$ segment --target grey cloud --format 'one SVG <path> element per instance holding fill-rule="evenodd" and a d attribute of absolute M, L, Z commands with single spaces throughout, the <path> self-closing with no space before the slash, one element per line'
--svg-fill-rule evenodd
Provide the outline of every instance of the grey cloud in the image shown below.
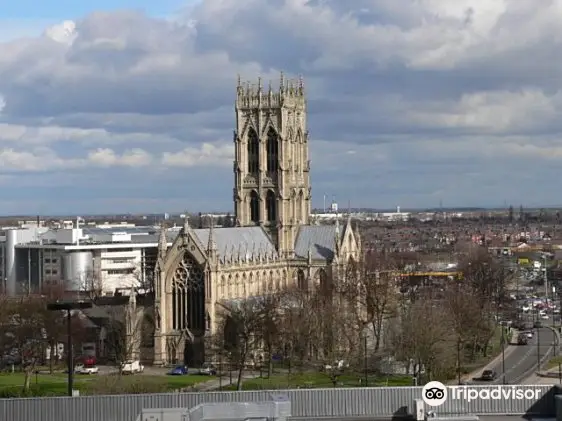
<path fill-rule="evenodd" d="M 321 1 L 243 0 L 232 2 L 205 0 L 177 21 L 156 19 L 131 11 L 95 13 L 77 20 L 77 38 L 71 46 L 46 37 L 16 40 L 0 45 L 0 95 L 7 105 L 0 111 L 0 121 L 13 126 L 0 135 L 0 146 L 14 147 L 14 124 L 30 128 L 22 142 L 52 144 L 58 155 L 70 159 L 94 148 L 106 148 L 118 153 L 138 147 L 155 156 L 184 150 L 199 150 L 202 143 L 229 144 L 234 123 L 233 99 L 237 72 L 249 79 L 262 75 L 265 81 L 276 80 L 281 69 L 292 75 L 304 73 L 309 102 L 313 176 L 319 190 L 354 190 L 392 202 L 433 203 L 439 195 L 454 201 L 481 200 L 477 183 L 488 183 L 484 192 L 493 200 L 502 195 L 513 197 L 522 192 L 511 185 L 513 180 L 529 188 L 540 176 L 505 176 L 523 163 L 554 175 L 555 162 L 562 156 L 562 126 L 560 122 L 562 75 L 560 12 L 550 6 L 558 2 L 516 1 L 387 0 Z M 185 181 L 200 173 L 199 168 L 176 168 L 171 176 L 164 169 L 152 177 L 183 183 L 168 194 L 198 196 Z M 231 176 L 225 172 L 225 184 L 212 194 L 227 193 L 220 203 L 229 203 Z"/>

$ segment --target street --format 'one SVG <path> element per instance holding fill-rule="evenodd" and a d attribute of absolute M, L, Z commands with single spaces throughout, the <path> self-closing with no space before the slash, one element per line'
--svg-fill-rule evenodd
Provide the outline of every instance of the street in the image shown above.
<path fill-rule="evenodd" d="M 550 328 L 541 328 L 537 331 L 535 328 L 535 334 L 527 345 L 519 345 L 510 353 L 505 358 L 505 384 L 520 384 L 533 375 L 537 369 L 537 353 L 542 362 L 553 355 L 553 344 L 555 340 L 555 334 Z M 495 381 L 473 381 L 474 384 L 503 384 L 503 365 L 500 358 L 497 363 L 492 366 L 485 368 L 495 370 L 498 376 Z"/>

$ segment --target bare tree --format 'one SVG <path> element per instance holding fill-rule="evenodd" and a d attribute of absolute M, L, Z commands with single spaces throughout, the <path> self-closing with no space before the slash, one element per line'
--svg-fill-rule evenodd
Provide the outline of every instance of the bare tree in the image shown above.
<path fill-rule="evenodd" d="M 477 313 L 479 318 L 470 331 L 472 335 L 471 345 L 471 356 L 473 360 L 479 352 L 486 357 L 490 342 L 495 333 L 496 320 L 505 309 L 508 299 L 507 285 L 512 275 L 506 270 L 504 266 L 482 248 L 470 248 L 459 265 L 459 269 L 463 275 L 463 288 L 470 292 L 473 303 L 477 304 Z"/>
<path fill-rule="evenodd" d="M 257 337 L 262 342 L 264 353 L 264 358 L 267 362 L 267 367 L 268 377 L 271 376 L 273 369 L 273 357 L 274 353 L 281 345 L 280 337 L 281 325 L 281 318 L 283 315 L 283 299 L 284 295 L 282 293 L 270 294 L 259 298 L 256 303 L 255 311 L 261 315 L 261 322 L 256 333 Z"/>
<path fill-rule="evenodd" d="M 121 367 L 126 361 L 138 359 L 141 345 L 143 340 L 143 324 L 145 321 L 141 310 L 129 305 L 125 306 L 117 306 L 111 306 L 106 309 L 110 316 L 107 322 L 106 329 L 107 332 L 105 342 L 106 349 L 109 355 L 115 362 L 118 367 Z"/>
<path fill-rule="evenodd" d="M 237 390 L 241 390 L 244 370 L 251 356 L 262 348 L 262 337 L 264 321 L 262 306 L 259 302 L 259 298 L 250 298 L 224 308 L 224 312 L 219 322 L 220 329 L 223 333 L 223 342 L 225 351 L 228 353 L 230 360 L 237 368 L 237 379 L 236 384 Z"/>
<path fill-rule="evenodd" d="M 102 296 L 103 292 L 103 281 L 100 274 L 94 270 L 88 270 L 82 275 L 81 279 L 81 283 L 80 292 L 84 295 L 89 299 L 93 301 L 97 299 Z"/>
<path fill-rule="evenodd" d="M 454 347 L 455 339 L 448 321 L 447 314 L 441 303 L 428 294 L 422 299 L 416 301 L 410 305 L 401 316 L 397 333 L 394 337 L 394 347 L 396 356 L 408 362 L 412 362 L 418 367 L 417 372 L 420 376 L 421 368 L 425 369 L 428 380 L 445 373 L 449 372 L 455 361 Z"/>
<path fill-rule="evenodd" d="M 45 345 L 45 336 L 44 321 L 42 317 L 44 314 L 44 302 L 40 297 L 34 296 L 21 296 L 17 298 L 8 300 L 4 303 L 6 307 L 3 311 L 6 318 L 3 322 L 2 328 L 3 332 L 2 338 L 3 348 L 16 352 L 21 359 L 25 375 L 23 389 L 24 394 L 30 389 L 31 376 L 37 365 L 42 359 L 44 355 Z"/>
<path fill-rule="evenodd" d="M 279 325 L 279 335 L 280 345 L 283 350 L 284 357 L 289 363 L 289 370 L 294 369 L 301 370 L 312 364 L 316 356 L 317 358 L 316 349 L 319 344 L 318 326 L 316 322 L 316 308 L 314 301 L 314 294 L 306 290 L 296 288 L 283 291 L 281 298 L 281 319 Z"/>
<path fill-rule="evenodd" d="M 396 315 L 397 295 L 398 290 L 397 279 L 397 263 L 388 255 L 372 251 L 365 254 L 359 262 L 349 265 L 342 288 L 343 293 L 350 305 L 350 310 L 355 310 L 359 332 L 363 332 L 365 328 L 370 327 L 374 337 L 374 352 L 380 352 L 385 322 Z"/>
<path fill-rule="evenodd" d="M 474 299 L 471 289 L 466 287 L 460 279 L 456 279 L 447 284 L 444 291 L 444 302 L 447 313 L 447 319 L 450 324 L 455 337 L 456 359 L 456 370 L 459 383 L 461 382 L 462 366 L 466 347 L 472 345 L 476 334 L 478 338 L 479 327 L 483 316 L 478 304 Z"/>
<path fill-rule="evenodd" d="M 51 375 L 54 370 L 54 363 L 62 356 L 58 354 L 58 344 L 67 336 L 67 320 L 65 311 L 49 311 L 47 308 L 47 303 L 60 300 L 65 298 L 65 292 L 64 287 L 60 284 L 55 284 L 44 287 L 42 291 L 41 298 L 43 305 L 39 308 L 40 316 L 44 330 L 45 341 L 49 357 L 49 368 Z M 76 326 L 72 326 L 72 331 L 79 336 L 82 331 L 82 326 L 76 318 L 72 318 L 71 323 Z"/>

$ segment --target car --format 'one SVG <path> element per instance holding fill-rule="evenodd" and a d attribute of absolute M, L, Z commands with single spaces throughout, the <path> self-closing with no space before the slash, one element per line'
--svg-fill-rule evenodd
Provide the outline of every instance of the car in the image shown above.
<path fill-rule="evenodd" d="M 203 363 L 202 367 L 198 369 L 198 374 L 203 375 L 208 375 L 213 376 L 217 374 L 217 372 L 215 368 L 212 364 L 208 363 Z"/>
<path fill-rule="evenodd" d="M 84 374 L 89 375 L 96 374 L 100 373 L 98 367 L 94 365 L 89 365 L 79 364 L 75 366 L 75 373 L 80 374 Z"/>
<path fill-rule="evenodd" d="M 175 376 L 186 375 L 188 374 L 188 368 L 185 366 L 177 366 L 173 368 L 166 374 Z"/>
<path fill-rule="evenodd" d="M 523 334 L 519 334 L 517 340 L 517 344 L 520 345 L 527 345 L 528 343 L 528 339 L 527 335 Z"/>
<path fill-rule="evenodd" d="M 538 321 L 535 321 L 534 326 L 534 328 L 542 328 L 542 322 L 540 320 L 536 320 Z"/>
<path fill-rule="evenodd" d="M 86 366 L 92 366 L 96 365 L 97 362 L 95 357 L 90 355 L 85 355 L 83 356 L 78 358 L 78 361 L 80 361 L 76 364 L 82 364 Z"/>
<path fill-rule="evenodd" d="M 482 373 L 481 380 L 486 381 L 492 381 L 496 379 L 497 377 L 497 373 L 493 370 L 484 370 Z"/>
<path fill-rule="evenodd" d="M 144 366 L 138 360 L 134 361 L 132 360 L 128 360 L 121 364 L 121 366 L 120 370 L 122 374 L 129 374 L 142 373 L 144 370 Z"/>

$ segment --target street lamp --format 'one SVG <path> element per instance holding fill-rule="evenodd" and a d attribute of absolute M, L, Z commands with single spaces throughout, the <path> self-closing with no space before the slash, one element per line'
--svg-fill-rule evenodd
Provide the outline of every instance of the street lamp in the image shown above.
<path fill-rule="evenodd" d="M 457 369 L 458 385 L 460 385 L 462 384 L 461 373 L 461 342 L 460 338 L 461 337 L 457 338 Z"/>
<path fill-rule="evenodd" d="M 541 359 L 540 352 L 540 327 L 538 327 L 536 328 L 537 336 L 537 371 L 540 370 L 540 363 Z"/>
<path fill-rule="evenodd" d="M 364 337 L 364 371 L 365 383 L 365 387 L 368 387 L 368 342 L 367 333 L 365 330 Z"/>
<path fill-rule="evenodd" d="M 74 369 L 73 362 L 72 339 L 71 316 L 71 310 L 78 310 L 87 309 L 92 307 L 92 303 L 87 301 L 58 301 L 47 304 L 47 310 L 52 311 L 67 311 L 67 355 L 68 377 L 68 396 L 73 396 L 73 379 Z"/>
<path fill-rule="evenodd" d="M 502 365 L 502 371 L 503 385 L 507 384 L 506 378 L 505 361 L 505 327 L 501 325 L 502 333 L 501 339 Z"/>

